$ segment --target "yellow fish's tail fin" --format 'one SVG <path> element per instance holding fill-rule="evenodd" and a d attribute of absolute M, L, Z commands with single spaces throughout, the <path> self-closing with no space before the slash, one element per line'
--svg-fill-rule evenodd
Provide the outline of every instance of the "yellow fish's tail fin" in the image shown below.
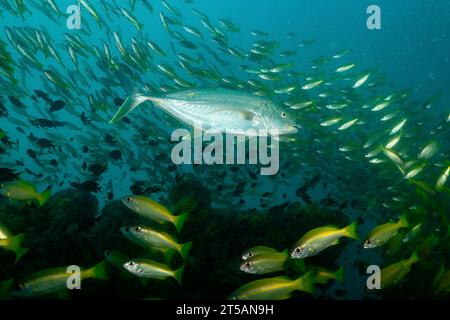
<path fill-rule="evenodd" d="M 40 206 L 42 206 L 48 201 L 51 196 L 51 192 L 52 191 L 48 190 L 40 194 L 39 195 L 37 199 L 37 202 L 38 200 Z"/>
<path fill-rule="evenodd" d="M 188 217 L 189 213 L 186 213 L 175 217 L 174 225 L 178 233 L 180 233 L 184 225 L 184 224 Z"/>
<path fill-rule="evenodd" d="M 408 261 L 410 265 L 411 265 L 419 261 L 420 259 L 418 254 L 418 250 L 416 249 L 412 254 Z"/>
<path fill-rule="evenodd" d="M 166 264 L 170 265 L 174 255 L 177 251 L 176 249 L 170 249 L 165 252 L 163 252 L 164 256 L 164 260 Z"/>
<path fill-rule="evenodd" d="M 441 263 L 440 270 L 436 276 L 433 282 L 432 287 L 435 288 L 437 287 L 439 282 L 441 281 L 443 276 L 445 273 L 445 268 L 444 263 Z"/>
<path fill-rule="evenodd" d="M 334 273 L 334 274 L 336 281 L 337 281 L 342 284 L 344 280 L 344 267 L 342 267 L 338 270 Z"/>
<path fill-rule="evenodd" d="M 357 221 L 356 221 L 351 224 L 343 229 L 344 235 L 347 237 L 358 240 L 359 238 L 357 231 Z"/>
<path fill-rule="evenodd" d="M 11 288 L 12 288 L 14 284 L 14 280 L 12 279 L 1 282 L 0 283 L 0 300 L 2 300 L 9 299 L 10 297 L 9 292 Z"/>
<path fill-rule="evenodd" d="M 398 223 L 398 224 L 400 228 L 408 228 L 410 226 L 407 220 L 406 215 L 407 214 L 403 214 L 400 219 Z"/>
<path fill-rule="evenodd" d="M 174 277 L 179 284 L 181 286 L 183 274 L 184 272 L 184 268 L 185 268 L 183 265 L 182 267 L 175 271 L 174 273 Z"/>
<path fill-rule="evenodd" d="M 106 280 L 109 279 L 108 269 L 108 265 L 109 266 L 107 261 L 102 261 L 102 262 L 85 271 L 86 278 L 94 278 Z"/>
<path fill-rule="evenodd" d="M 6 247 L 7 250 L 14 252 L 16 256 L 15 263 L 17 263 L 22 257 L 24 255 L 28 252 L 29 248 L 22 248 L 22 246 L 21 245 L 25 237 L 25 233 L 23 233 L 12 237 L 8 239 L 8 244 Z"/>
<path fill-rule="evenodd" d="M 179 252 L 183 259 L 186 260 L 188 256 L 189 252 L 190 251 L 192 246 L 192 242 L 189 242 L 182 245 L 181 244 L 181 248 Z"/>
<path fill-rule="evenodd" d="M 310 271 L 304 275 L 296 280 L 294 280 L 294 284 L 295 290 L 297 290 L 305 292 L 312 294 L 314 294 L 315 290 L 314 283 L 314 272 Z"/>

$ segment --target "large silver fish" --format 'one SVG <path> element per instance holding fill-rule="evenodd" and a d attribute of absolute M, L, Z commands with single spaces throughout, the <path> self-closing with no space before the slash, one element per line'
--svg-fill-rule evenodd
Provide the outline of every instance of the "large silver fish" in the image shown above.
<path fill-rule="evenodd" d="M 115 123 L 146 101 L 150 101 L 155 105 L 182 122 L 205 131 L 214 132 L 219 132 L 237 135 L 252 136 L 261 136 L 277 134 L 283 135 L 297 132 L 297 126 L 284 110 L 270 101 L 250 94 L 237 91 L 222 89 L 200 89 L 196 90 L 190 90 L 168 94 L 162 97 L 154 97 L 137 94 L 128 98 L 110 122 Z"/>

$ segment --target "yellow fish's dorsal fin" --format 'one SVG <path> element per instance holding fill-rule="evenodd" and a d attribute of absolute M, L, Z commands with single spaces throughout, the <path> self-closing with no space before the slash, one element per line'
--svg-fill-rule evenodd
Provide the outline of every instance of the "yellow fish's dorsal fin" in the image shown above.
<path fill-rule="evenodd" d="M 304 238 L 309 238 L 314 237 L 323 233 L 330 232 L 334 232 L 339 230 L 340 228 L 336 227 L 338 226 L 328 225 L 330 226 L 325 226 L 316 228 L 307 232 L 304 236 Z"/>
<path fill-rule="evenodd" d="M 33 185 L 29 182 L 22 180 L 17 181 L 18 185 L 24 188 L 26 188 L 30 190 L 35 191 L 35 189 L 34 185 Z"/>

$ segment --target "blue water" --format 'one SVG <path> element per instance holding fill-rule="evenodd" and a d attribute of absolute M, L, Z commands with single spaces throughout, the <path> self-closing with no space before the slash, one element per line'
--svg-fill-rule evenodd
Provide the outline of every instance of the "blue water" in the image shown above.
<path fill-rule="evenodd" d="M 174 17 L 159 1 L 150 1 L 155 12 L 151 13 L 138 1 L 133 14 L 144 26 L 142 35 L 123 15 L 110 12 L 112 20 L 107 18 L 99 0 L 92 4 L 107 24 L 100 28 L 85 8 L 81 7 L 81 30 L 67 30 L 65 16 L 54 22 L 31 6 L 23 18 L 2 10 L 0 37 L 14 61 L 16 86 L 3 77 L 0 89 L 1 101 L 10 114 L 0 119 L 0 128 L 15 143 L 0 154 L 0 166 L 21 172 L 20 178 L 32 182 L 38 190 L 51 189 L 53 196 L 63 190 L 79 195 L 73 184 L 95 179 L 101 189 L 91 199 L 99 206 L 86 227 L 75 218 L 64 223 L 90 235 L 96 245 L 95 254 L 82 258 L 81 263 L 90 264 L 103 259 L 103 250 L 131 248 L 119 231 L 121 225 L 135 222 L 120 200 L 134 192 L 133 185 L 140 184 L 145 189 L 156 186 L 159 190 L 145 194 L 172 209 L 176 208 L 184 191 L 188 194 L 198 186 L 200 191 L 187 197 L 203 204 L 195 208 L 202 212 L 190 220 L 181 239 L 194 242 L 193 258 L 186 262 L 188 283 L 185 287 L 173 289 L 173 284 L 154 282 L 160 292 L 148 292 L 141 288 L 130 296 L 128 289 L 113 291 L 125 281 L 134 288 L 140 285 L 136 280 L 111 280 L 108 285 L 91 288 L 90 297 L 110 289 L 112 297 L 145 297 L 188 298 L 202 272 L 212 276 L 194 296 L 198 298 L 224 298 L 229 290 L 259 278 L 239 273 L 239 254 L 252 245 L 274 245 L 279 250 L 290 247 L 308 230 L 328 224 L 343 224 L 359 219 L 360 241 L 348 242 L 324 252 L 315 262 L 331 269 L 344 266 L 346 279 L 344 284 L 333 284 L 316 294 L 315 298 L 377 299 L 384 296 L 364 291 L 367 275 L 357 270 L 372 264 L 386 265 L 409 257 L 414 248 L 433 234 L 442 241 L 436 251 L 448 249 L 442 243 L 447 239 L 445 218 L 422 218 L 423 212 L 448 213 L 448 193 L 435 191 L 429 198 L 422 196 L 423 190 L 411 186 L 391 163 L 386 161 L 378 167 L 368 163 L 362 145 L 375 133 L 384 133 L 399 121 L 400 117 L 388 124 L 380 122 L 378 114 L 368 113 L 360 118 L 369 124 L 344 132 L 323 128 L 318 124 L 336 114 L 326 109 L 326 105 L 351 98 L 350 111 L 343 111 L 346 120 L 362 114 L 361 107 L 407 89 L 410 95 L 394 107 L 408 120 L 398 152 L 406 160 L 416 160 L 421 148 L 434 139 L 439 141 L 440 150 L 423 164 L 426 170 L 417 177 L 433 186 L 448 164 L 449 136 L 450 32 L 450 1 L 370 1 L 350 0 L 286 1 L 196 0 L 192 4 L 179 0 L 167 1 L 182 13 L 182 24 L 197 27 L 205 39 L 194 38 L 179 26 L 169 26 L 199 46 L 193 50 L 184 47 L 163 28 L 158 12 Z M 282 142 L 280 172 L 275 176 L 248 176 L 256 168 L 244 166 L 233 171 L 229 166 L 179 166 L 174 169 L 169 157 L 171 145 L 168 141 L 173 130 L 185 126 L 148 104 L 137 109 L 126 120 L 112 126 L 108 122 L 119 108 L 112 99 L 124 99 L 151 83 L 159 96 L 165 86 L 178 89 L 172 78 L 156 70 L 159 62 L 171 66 L 180 77 L 200 87 L 220 87 L 225 81 L 190 74 L 181 69 L 172 49 L 199 59 L 196 70 L 215 68 L 221 77 L 231 77 L 241 84 L 256 77 L 243 71 L 239 66 L 248 65 L 258 69 L 258 64 L 250 59 L 242 60 L 219 50 L 220 46 L 214 43 L 192 8 L 205 13 L 214 26 L 219 26 L 218 20 L 228 18 L 240 28 L 240 32 L 229 32 L 222 28 L 231 47 L 248 53 L 254 42 L 261 39 L 277 42 L 277 49 L 263 62 L 267 64 L 292 63 L 299 77 L 285 77 L 278 83 L 259 81 L 272 90 L 288 85 L 304 86 L 307 76 L 321 76 L 332 84 L 326 84 L 334 96 L 324 100 L 317 98 L 323 87 L 311 93 L 297 88 L 294 95 L 273 94 L 268 98 L 281 105 L 292 97 L 318 102 L 319 109 L 295 112 L 295 118 L 303 128 L 296 141 Z M 28 273 L 71 263 L 67 257 L 56 257 L 61 247 L 53 248 L 47 259 L 41 256 L 46 249 L 39 245 L 40 235 L 32 226 L 41 209 L 3 198 L 3 224 L 18 233 L 25 232 L 36 261 L 35 266 L 27 256 L 15 267 L 6 256 L 0 256 L 5 273 L 0 282 L 11 278 L 18 280 Z M 63 60 L 64 68 L 38 50 L 33 53 L 46 69 L 53 68 L 70 84 L 71 98 L 49 82 L 42 72 L 26 65 L 23 58 L 6 37 L 5 27 L 46 30 L 51 37 L 51 43 Z M 105 70 L 93 53 L 86 59 L 78 54 L 79 74 L 69 56 L 65 34 L 79 36 L 87 48 L 96 48 L 102 57 L 104 43 L 108 45 L 114 60 L 126 65 L 114 43 L 114 31 L 119 34 L 127 52 L 132 53 L 132 38 L 149 52 L 149 69 L 144 70 L 128 65 L 136 74 L 135 78 Z M 403 213 L 411 214 L 414 224 L 423 223 L 425 232 L 393 256 L 385 257 L 382 250 L 364 251 L 360 243 L 376 225 L 397 219 Z M 36 89 L 46 92 L 54 100 L 60 99 L 66 102 L 66 109 L 50 114 L 44 102 L 31 99 Z M 351 84 L 367 70 L 372 72 L 372 80 L 380 82 L 380 87 L 350 91 Z M 374 3 L 381 8 L 381 30 L 369 30 L 366 25 L 368 7 Z M 30 125 L 29 120 L 44 118 L 70 123 L 60 128 L 40 129 Z M 71 198 L 64 193 L 52 203 L 52 198 L 46 206 L 51 222 L 42 217 L 40 230 L 53 221 L 53 211 L 65 211 L 56 202 Z M 437 274 L 439 264 L 449 267 L 447 259 L 440 255 L 415 274 Z M 30 139 L 30 133 L 39 138 L 46 137 L 55 143 L 59 150 L 40 149 Z M 317 174 L 321 181 L 307 190 L 311 203 L 299 195 L 298 189 Z M 357 67 L 334 83 L 334 71 L 337 67 L 356 62 Z M 96 178 L 83 167 L 85 161 L 87 166 L 97 163 L 107 164 L 107 170 Z M 338 149 L 344 145 L 358 145 L 349 163 Z M 416 292 L 401 288 L 386 297 L 415 297 Z M 168 56 L 160 57 L 146 46 L 148 40 L 155 42 Z M 92 111 L 88 96 L 95 96 L 107 109 Z M 317 70 L 311 69 L 311 61 L 326 57 L 332 61 Z M 27 106 L 25 114 L 10 103 L 9 96 L 14 96 Z M 332 55 L 344 49 L 351 49 L 350 53 L 338 61 L 333 61 Z M 122 160 L 111 160 L 107 154 L 116 148 L 122 152 Z M 316 212 L 320 219 L 298 218 L 299 212 Z M 413 109 L 434 97 L 431 110 Z M 57 5 L 62 12 L 75 1 L 57 0 Z M 395 196 L 406 198 L 398 207 L 389 208 Z M 118 143 L 112 147 L 104 141 L 108 132 Z M 269 36 L 260 38 L 250 35 L 253 30 L 265 31 Z M 115 231 L 106 228 L 109 215 L 114 216 Z M 26 154 L 30 148 L 37 152 L 39 161 L 35 161 Z M 281 58 L 279 53 L 288 50 L 295 51 L 293 56 Z M 83 111 L 92 124 L 86 125 L 79 119 Z M 233 193 L 240 183 L 246 184 L 242 193 Z M 129 1 L 116 1 L 118 5 L 130 9 Z M 227 242 L 223 254 L 219 254 L 221 240 Z M 300 42 L 314 40 L 311 45 L 299 47 Z M 338 205 L 327 205 L 324 201 L 332 198 Z M 265 234 L 259 226 L 274 227 Z M 123 78 L 122 85 L 106 84 Z M 58 159 L 58 166 L 49 165 L 50 159 Z M 417 207 L 424 208 L 418 216 L 413 216 Z M 214 52 L 224 63 L 220 64 L 210 52 Z M 79 80 L 81 75 L 88 81 L 88 87 Z M 64 237 L 67 232 L 62 226 L 59 234 Z M 294 207 L 278 209 L 283 203 Z M 342 205 L 357 200 L 359 205 Z M 193 183 L 186 188 L 180 181 Z M 335 293 L 338 289 L 346 291 L 343 295 Z M 376 197 L 375 205 L 370 205 L 372 197 Z M 271 215 L 271 209 L 281 216 Z"/>

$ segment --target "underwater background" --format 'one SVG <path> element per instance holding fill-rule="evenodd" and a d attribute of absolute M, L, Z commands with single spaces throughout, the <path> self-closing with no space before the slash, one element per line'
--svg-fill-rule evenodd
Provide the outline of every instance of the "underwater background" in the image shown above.
<path fill-rule="evenodd" d="M 302 278 L 316 290 L 298 285 L 278 294 L 267 289 L 267 299 L 446 299 L 450 286 L 449 258 L 450 170 L 450 91 L 450 1 L 361 1 L 357 0 L 281 1 L 152 0 L 80 1 L 81 29 L 68 29 L 66 9 L 77 1 L 0 1 L 0 11 L 0 299 L 91 299 L 95 298 L 148 299 L 226 299 L 247 291 L 244 285 L 260 279 L 270 279 L 274 284 Z M 260 165 L 174 165 L 170 156 L 174 143 L 169 140 L 173 129 L 189 127 L 148 102 L 114 124 L 108 123 L 122 104 L 137 91 L 160 98 L 170 93 L 205 88 L 225 88 L 273 101 L 292 117 L 300 128 L 297 133 L 280 138 L 280 171 L 274 176 L 260 176 Z M 307 232 L 323 226 L 335 226 L 336 230 L 356 224 L 358 239 L 343 233 L 341 240 L 304 259 L 293 258 L 293 253 Z M 188 216 L 182 226 L 149 218 L 126 206 L 127 198 L 140 195 L 168 209 L 163 217 Z M 163 276 L 138 276 L 123 266 L 136 258 L 159 262 L 169 271 Z M 244 272 L 242 254 L 257 245 L 272 248 L 268 260 L 254 260 L 270 271 Z M 82 290 L 65 290 L 65 267 L 73 265 L 96 270 L 83 275 Z M 128 228 L 142 225 L 171 240 L 158 247 L 130 234 Z M 369 30 L 367 8 L 375 3 L 381 10 L 381 30 Z M 368 266 L 381 267 L 381 290 L 367 289 Z M 373 237 L 378 244 L 375 248 L 364 248 Z M 325 237 L 324 230 L 317 230 L 319 238 Z M 58 274 L 57 280 L 47 276 Z"/>

